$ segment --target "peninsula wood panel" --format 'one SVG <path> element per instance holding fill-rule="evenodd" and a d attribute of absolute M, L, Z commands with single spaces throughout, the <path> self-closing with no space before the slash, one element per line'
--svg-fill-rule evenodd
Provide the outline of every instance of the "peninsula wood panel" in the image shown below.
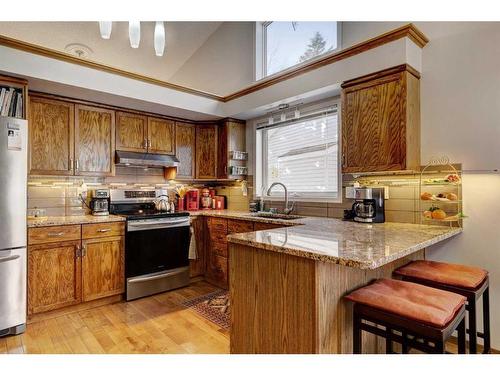
<path fill-rule="evenodd" d="M 145 152 L 147 148 L 147 129 L 148 121 L 146 116 L 124 112 L 116 112 L 116 150 L 139 152 Z"/>
<path fill-rule="evenodd" d="M 29 315 L 76 304 L 81 301 L 81 265 L 79 257 L 79 251 L 80 241 L 61 242 L 50 244 L 30 245 L 28 248 L 28 313 Z"/>
<path fill-rule="evenodd" d="M 343 299 L 346 294 L 378 278 L 391 278 L 393 270 L 413 260 L 424 258 L 424 249 L 374 270 L 368 270 L 317 261 L 286 254 L 273 252 L 242 245 L 229 244 L 230 262 L 230 291 L 232 311 L 231 316 L 231 353 L 239 354 L 296 353 L 352 353 L 352 305 Z M 384 341 L 364 331 L 362 338 L 364 353 L 381 353 L 385 351 Z"/>
<path fill-rule="evenodd" d="M 29 173 L 41 175 L 73 175 L 74 117 L 74 105 L 66 102 L 29 96 Z"/>
<path fill-rule="evenodd" d="M 179 160 L 179 165 L 177 168 L 177 179 L 193 179 L 195 176 L 195 165 L 196 143 L 196 132 L 195 125 L 186 123 L 176 122 L 175 127 L 176 151 L 176 155 Z"/>
<path fill-rule="evenodd" d="M 420 131 L 419 80 L 413 73 L 411 68 L 404 65 L 375 73 L 365 79 L 361 78 L 343 84 L 342 99 L 342 171 L 346 173 L 383 171 L 413 169 L 419 167 Z"/>
<path fill-rule="evenodd" d="M 203 179 L 217 179 L 217 125 L 198 125 L 196 128 L 196 178 Z"/>
<path fill-rule="evenodd" d="M 82 291 L 83 301 L 89 301 L 118 294 L 123 293 L 125 289 L 124 274 L 124 236 L 118 236 L 116 237 L 110 237 L 82 240 Z"/>
<path fill-rule="evenodd" d="M 75 130 L 75 175 L 94 176 L 113 176 L 115 172 L 114 154 L 115 150 L 115 111 L 90 106 L 76 105 L 75 109 L 76 113 Z"/>
<path fill-rule="evenodd" d="M 231 317 L 230 348 L 232 354 L 256 354 L 260 353 L 277 354 L 314 353 L 316 344 L 315 284 L 314 261 L 304 258 L 262 250 L 241 245 L 230 244 L 230 289 Z"/>
<path fill-rule="evenodd" d="M 148 117 L 148 125 L 147 136 L 149 144 L 148 151 L 152 153 L 167 154 L 175 154 L 175 139 L 174 135 L 175 129 L 175 122 L 170 120 L 162 119 L 160 118 Z"/>

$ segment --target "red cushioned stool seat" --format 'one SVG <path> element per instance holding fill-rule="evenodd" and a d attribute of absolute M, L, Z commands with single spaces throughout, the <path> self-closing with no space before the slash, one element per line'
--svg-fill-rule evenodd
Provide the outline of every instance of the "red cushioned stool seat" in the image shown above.
<path fill-rule="evenodd" d="M 353 311 L 353 331 L 354 353 L 361 353 L 361 331 L 364 330 L 385 337 L 387 352 L 392 352 L 392 341 L 400 342 L 403 347 L 403 353 L 407 353 L 410 347 L 427 352 L 434 352 L 443 353 L 446 340 L 451 336 L 456 328 L 459 332 L 459 345 L 461 352 L 465 352 L 465 308 L 466 298 L 458 294 L 406 281 L 387 279 L 380 279 L 345 296 L 347 300 L 354 302 Z M 378 326 L 384 326 L 385 330 L 378 328 Z M 372 325 L 363 322 L 373 323 Z"/>
<path fill-rule="evenodd" d="M 483 338 L 483 353 L 490 353 L 490 327 L 489 304 L 489 276 L 486 270 L 476 267 L 465 265 L 425 260 L 416 260 L 394 271 L 394 275 L 398 276 L 403 280 L 413 282 L 463 295 L 467 298 L 467 303 L 466 307 L 468 314 L 469 353 L 477 353 L 477 338 Z M 483 304 L 483 332 L 477 332 L 476 313 L 476 308 L 477 300 L 482 297 Z"/>

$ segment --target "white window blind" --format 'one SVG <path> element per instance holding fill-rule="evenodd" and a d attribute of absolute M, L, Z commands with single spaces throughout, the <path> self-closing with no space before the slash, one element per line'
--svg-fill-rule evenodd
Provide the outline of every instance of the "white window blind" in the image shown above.
<path fill-rule="evenodd" d="M 309 198 L 322 197 L 337 198 L 339 186 L 338 165 L 338 123 L 337 110 L 333 109 L 319 114 L 307 116 L 301 119 L 288 121 L 272 125 L 262 125 L 257 129 L 262 151 L 262 156 L 260 160 L 261 175 L 263 186 L 269 186 L 274 182 L 281 182 L 285 184 L 292 196 Z M 272 193 L 281 196 L 282 192 L 277 189 Z"/>

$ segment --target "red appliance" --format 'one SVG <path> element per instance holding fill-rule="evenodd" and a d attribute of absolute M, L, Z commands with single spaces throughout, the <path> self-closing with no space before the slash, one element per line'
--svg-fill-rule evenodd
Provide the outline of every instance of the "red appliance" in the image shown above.
<path fill-rule="evenodd" d="M 225 209 L 225 196 L 215 196 L 215 209 L 217 210 L 221 210 Z"/>
<path fill-rule="evenodd" d="M 187 211 L 195 211 L 199 209 L 199 190 L 193 189 L 187 192 L 185 197 L 186 203 L 185 201 Z"/>

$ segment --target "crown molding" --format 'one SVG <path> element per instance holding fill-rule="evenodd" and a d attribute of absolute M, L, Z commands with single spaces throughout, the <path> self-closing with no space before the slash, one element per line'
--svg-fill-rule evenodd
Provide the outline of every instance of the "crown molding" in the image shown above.
<path fill-rule="evenodd" d="M 295 77 L 305 73 L 356 55 L 399 39 L 407 37 L 422 49 L 428 42 L 429 40 L 414 24 L 408 24 L 342 50 L 324 56 L 318 59 L 290 69 L 271 77 L 259 81 L 243 89 L 228 95 L 223 96 L 175 84 L 148 76 L 128 71 L 90 60 L 82 59 L 69 54 L 16 39 L 0 35 L 0 45 L 43 56 L 118 75 L 167 88 L 174 90 L 223 102 L 227 102 L 241 97 Z"/>

